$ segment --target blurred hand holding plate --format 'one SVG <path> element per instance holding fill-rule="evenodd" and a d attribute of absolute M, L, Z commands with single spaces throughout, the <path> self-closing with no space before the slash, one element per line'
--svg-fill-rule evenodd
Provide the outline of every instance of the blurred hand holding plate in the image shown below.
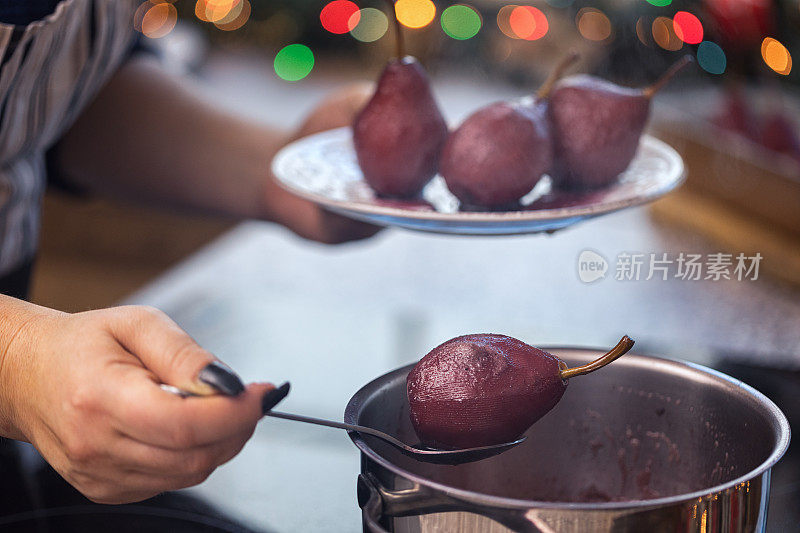
<path fill-rule="evenodd" d="M 683 161 L 676 151 L 658 139 L 645 135 L 642 139 L 637 156 L 616 183 L 606 188 L 589 191 L 558 191 L 552 189 L 549 178 L 545 176 L 531 193 L 524 197 L 521 209 L 510 211 L 486 211 L 462 210 L 458 200 L 448 190 L 441 176 L 436 176 L 425 188 L 420 200 L 405 200 L 379 198 L 364 180 L 355 155 L 350 128 L 339 128 L 301 139 L 284 147 L 273 160 L 272 169 L 280 185 L 291 192 L 345 216 L 383 226 L 394 226 L 426 232 L 466 235 L 505 235 L 552 232 L 585 220 L 623 209 L 652 202 L 679 186 L 686 176 Z"/>

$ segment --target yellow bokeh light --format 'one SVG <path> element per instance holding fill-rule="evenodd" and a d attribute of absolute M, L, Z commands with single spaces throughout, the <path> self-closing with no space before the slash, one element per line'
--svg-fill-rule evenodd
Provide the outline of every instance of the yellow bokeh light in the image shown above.
<path fill-rule="evenodd" d="M 761 47 L 761 55 L 767 66 L 779 74 L 784 75 L 790 74 L 792 67 L 792 59 L 789 50 L 781 43 L 775 39 L 767 37 L 763 41 Z"/>
<path fill-rule="evenodd" d="M 198 19 L 205 22 L 209 22 L 206 13 L 206 6 L 207 8 L 206 0 L 197 0 L 195 7 L 195 14 Z"/>
<path fill-rule="evenodd" d="M 233 10 L 239 7 L 243 0 L 205 0 L 205 13 L 207 21 L 214 23 L 219 22 L 226 18 Z"/>
<path fill-rule="evenodd" d="M 436 13 L 436 5 L 430 0 L 398 0 L 395 4 L 395 9 L 397 17 L 400 23 L 409 28 L 422 28 L 428 25 L 435 19 Z"/>
<path fill-rule="evenodd" d="M 144 14 L 141 20 L 141 31 L 145 36 L 155 39 L 163 37 L 172 31 L 176 24 L 177 20 L 177 10 L 171 3 L 164 2 L 152 5 Z"/>
<path fill-rule="evenodd" d="M 195 7 L 195 14 L 200 21 L 216 23 L 228 18 L 231 12 L 238 9 L 243 0 L 197 0 Z"/>
<path fill-rule="evenodd" d="M 225 31 L 233 31 L 240 28 L 249 20 L 251 12 L 251 6 L 248 0 L 240 0 L 236 6 L 222 19 L 216 22 L 215 25 L 218 29 Z"/>
<path fill-rule="evenodd" d="M 576 24 L 581 35 L 588 40 L 597 41 L 605 41 L 611 36 L 612 30 L 611 22 L 607 16 L 598 9 L 588 8 L 583 8 L 578 13 L 576 17 Z"/>
<path fill-rule="evenodd" d="M 674 25 L 672 19 L 662 16 L 657 18 L 653 21 L 652 28 L 652 33 L 654 41 L 662 48 L 666 50 L 673 51 L 679 50 L 683 47 L 684 43 L 679 39 L 674 30 Z"/>

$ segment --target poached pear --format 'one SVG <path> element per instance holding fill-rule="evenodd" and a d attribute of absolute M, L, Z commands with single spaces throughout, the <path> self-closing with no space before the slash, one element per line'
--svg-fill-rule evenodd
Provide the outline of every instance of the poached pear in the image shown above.
<path fill-rule="evenodd" d="M 432 93 L 429 81 L 423 68 L 414 57 L 404 56 L 401 26 L 394 15 L 397 44 L 397 58 L 390 61 L 380 77 L 374 95 L 356 117 L 353 124 L 353 138 L 356 155 L 365 180 L 380 197 L 411 198 L 418 196 L 424 187 L 437 174 L 441 152 L 449 132 L 447 125 Z M 391 6 L 394 14 L 394 3 L 387 0 Z"/>
<path fill-rule="evenodd" d="M 462 206 L 494 209 L 519 207 L 519 200 L 533 189 L 552 164 L 552 147 L 547 116 L 547 97 L 553 85 L 567 67 L 578 58 L 574 53 L 561 62 L 536 95 L 514 102 L 500 102 L 489 105 L 470 115 L 449 137 L 442 153 L 441 172 L 449 189 L 461 202 Z"/>
<path fill-rule="evenodd" d="M 495 334 L 474 334 L 454 338 L 433 349 L 412 369 L 407 378 L 407 390 L 412 424 L 422 443 L 430 448 L 443 449 L 459 449 L 500 444 L 516 440 L 531 426 L 557 404 L 566 390 L 569 378 L 597 370 L 628 352 L 635 343 L 625 336 L 617 346 L 594 362 L 571 369 L 556 356 L 511 337 Z"/>
<path fill-rule="evenodd" d="M 644 89 L 623 87 L 593 76 L 585 75 L 572 76 L 559 81 L 552 90 L 548 112 L 553 142 L 553 165 L 550 172 L 554 186 L 564 189 L 589 189 L 607 186 L 616 180 L 629 166 L 636 154 L 641 136 L 648 121 L 652 97 L 680 70 L 693 60 L 690 56 L 686 56 L 675 64 L 653 85 Z"/>

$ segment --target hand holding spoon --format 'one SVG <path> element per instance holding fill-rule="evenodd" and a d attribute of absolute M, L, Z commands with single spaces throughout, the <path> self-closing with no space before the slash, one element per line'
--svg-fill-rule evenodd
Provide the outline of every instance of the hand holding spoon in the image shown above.
<path fill-rule="evenodd" d="M 526 440 L 524 436 L 511 442 L 492 445 L 453 450 L 442 450 L 426 448 L 420 445 L 413 446 L 405 443 L 391 435 L 373 428 L 293 414 L 273 411 L 272 408 L 288 394 L 290 387 L 288 382 L 268 393 L 264 401 L 264 415 L 282 419 L 341 429 L 371 436 L 378 438 L 394 446 L 406 455 L 422 462 L 453 465 L 474 462 L 494 456 L 514 447 Z M 162 390 L 184 398 L 199 396 L 166 384 L 161 384 Z"/>

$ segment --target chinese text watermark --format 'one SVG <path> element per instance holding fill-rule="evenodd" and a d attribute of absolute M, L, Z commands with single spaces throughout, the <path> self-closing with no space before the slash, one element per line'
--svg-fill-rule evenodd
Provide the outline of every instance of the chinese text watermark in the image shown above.
<path fill-rule="evenodd" d="M 584 250 L 578 256 L 578 276 L 583 283 L 590 283 L 606 278 L 611 272 L 616 281 L 640 281 L 677 279 L 687 281 L 698 281 L 703 280 L 718 281 L 723 280 L 756 281 L 759 277 L 760 267 L 763 256 L 759 253 L 753 255 L 726 253 L 721 252 L 704 254 L 688 253 L 642 253 L 622 252 L 617 255 L 612 269 L 607 258 L 592 250 Z"/>

